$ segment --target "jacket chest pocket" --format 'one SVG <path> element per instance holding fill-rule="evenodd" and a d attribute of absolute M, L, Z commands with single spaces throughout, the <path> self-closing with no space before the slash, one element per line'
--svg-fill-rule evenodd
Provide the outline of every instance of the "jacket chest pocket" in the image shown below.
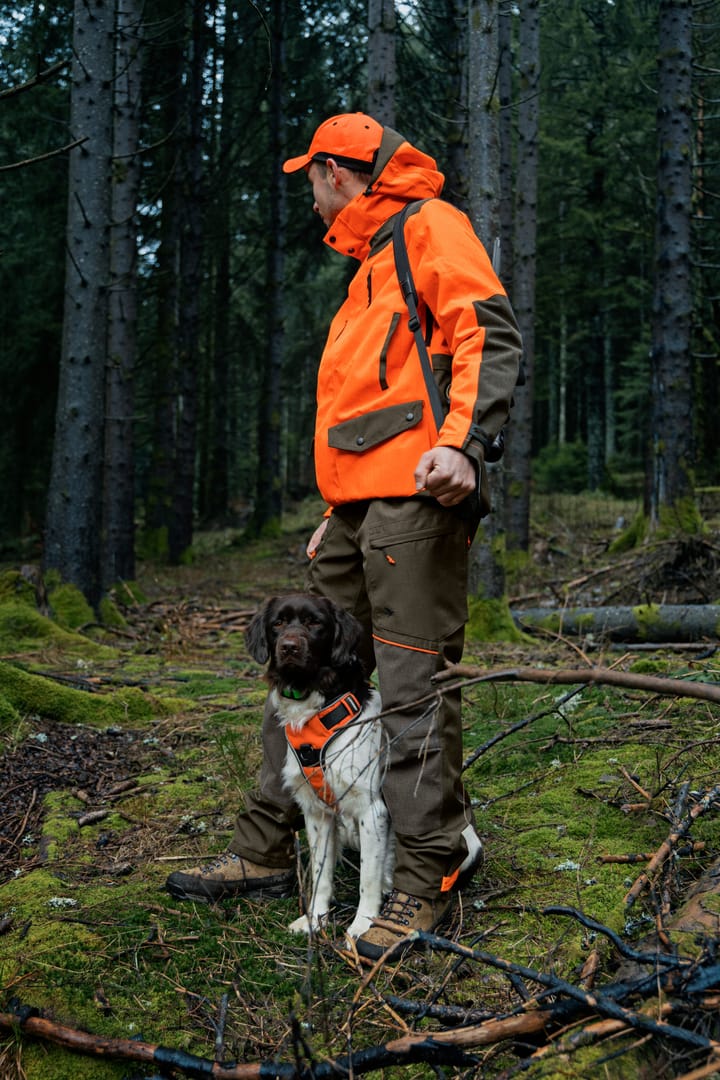
<path fill-rule="evenodd" d="M 328 429 L 328 444 L 331 448 L 358 453 L 366 452 L 383 442 L 417 426 L 423 420 L 423 400 L 415 400 L 376 410 L 343 422 Z"/>

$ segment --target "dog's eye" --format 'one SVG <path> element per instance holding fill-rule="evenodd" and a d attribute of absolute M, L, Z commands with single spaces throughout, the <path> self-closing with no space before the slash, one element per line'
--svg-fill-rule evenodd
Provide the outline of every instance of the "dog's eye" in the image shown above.
<path fill-rule="evenodd" d="M 272 624 L 274 629 L 280 629 L 286 624 L 286 620 L 282 618 L 276 618 Z"/>

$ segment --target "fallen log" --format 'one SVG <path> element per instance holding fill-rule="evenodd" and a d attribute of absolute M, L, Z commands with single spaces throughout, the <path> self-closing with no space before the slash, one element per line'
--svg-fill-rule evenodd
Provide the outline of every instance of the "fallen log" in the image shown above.
<path fill-rule="evenodd" d="M 511 611 L 514 622 L 523 631 L 542 630 L 569 636 L 581 636 L 591 634 L 595 637 L 624 642 L 717 642 L 720 637 L 720 605 L 713 604 L 695 605 L 650 605 L 632 607 L 616 606 L 597 607 L 533 608 Z"/>

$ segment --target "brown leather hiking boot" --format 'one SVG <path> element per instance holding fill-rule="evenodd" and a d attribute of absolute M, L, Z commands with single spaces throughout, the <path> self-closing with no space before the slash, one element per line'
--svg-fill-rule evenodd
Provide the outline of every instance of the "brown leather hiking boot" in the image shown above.
<path fill-rule="evenodd" d="M 205 902 L 251 894 L 255 899 L 264 897 L 280 898 L 292 895 L 296 882 L 295 867 L 275 868 L 262 866 L 228 851 L 216 857 L 213 862 L 185 871 L 175 871 L 167 879 L 166 888 L 173 897 L 183 900 L 192 900 Z"/>
<path fill-rule="evenodd" d="M 405 951 L 414 947 L 416 943 L 407 937 L 415 930 L 433 932 L 450 912 L 454 897 L 452 893 L 444 894 L 433 901 L 413 896 L 394 888 L 386 900 L 378 916 L 368 930 L 357 939 L 356 946 L 359 956 L 375 961 L 390 949 L 388 959 L 397 960 Z"/>

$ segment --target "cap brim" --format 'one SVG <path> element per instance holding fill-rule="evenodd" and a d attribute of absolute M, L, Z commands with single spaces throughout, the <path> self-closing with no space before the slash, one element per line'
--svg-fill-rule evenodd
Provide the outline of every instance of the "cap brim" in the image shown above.
<path fill-rule="evenodd" d="M 306 153 L 306 154 L 286 160 L 283 164 L 282 169 L 284 173 L 292 173 L 298 171 L 302 168 L 306 167 L 311 161 L 310 155 Z"/>

